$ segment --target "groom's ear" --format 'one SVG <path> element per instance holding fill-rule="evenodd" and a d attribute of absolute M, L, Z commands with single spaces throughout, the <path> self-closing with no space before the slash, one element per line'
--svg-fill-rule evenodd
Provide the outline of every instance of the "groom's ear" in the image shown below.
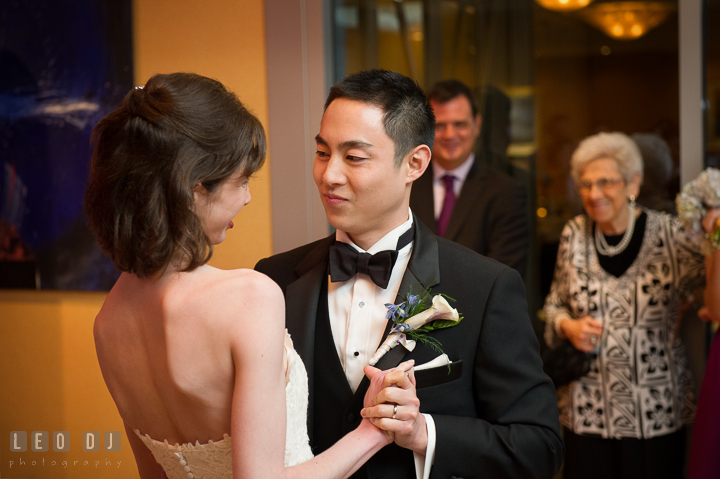
<path fill-rule="evenodd" d="M 416 147 L 409 153 L 406 167 L 407 169 L 407 183 L 411 183 L 418 179 L 424 173 L 428 166 L 432 154 L 430 148 L 426 145 L 423 144 Z"/>

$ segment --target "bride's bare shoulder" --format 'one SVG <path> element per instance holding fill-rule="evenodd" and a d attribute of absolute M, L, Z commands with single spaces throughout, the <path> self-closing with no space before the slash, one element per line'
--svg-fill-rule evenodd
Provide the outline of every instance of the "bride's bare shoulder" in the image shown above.
<path fill-rule="evenodd" d="M 202 282 L 202 288 L 206 294 L 222 296 L 230 300 L 248 302 L 275 300 L 283 301 L 282 291 L 276 283 L 267 276 L 254 270 L 248 269 L 222 270 L 212 268 L 205 271 L 206 277 Z"/>
<path fill-rule="evenodd" d="M 217 315 L 237 319 L 239 314 L 245 316 L 262 313 L 268 321 L 276 317 L 284 323 L 284 298 L 280 287 L 266 275 L 250 269 L 222 270 L 212 268 L 204 272 L 207 276 L 200 281 L 187 293 L 193 295 L 195 299 L 201 302 L 200 307 L 213 310 Z"/>

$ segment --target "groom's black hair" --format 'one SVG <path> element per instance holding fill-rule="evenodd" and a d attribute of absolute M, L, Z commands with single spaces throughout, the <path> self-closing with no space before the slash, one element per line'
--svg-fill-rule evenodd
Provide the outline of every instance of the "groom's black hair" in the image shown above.
<path fill-rule="evenodd" d="M 432 150 L 435 133 L 435 119 L 432 109 L 419 85 L 411 79 L 399 73 L 380 69 L 371 69 L 351 75 L 332 86 L 324 106 L 325 111 L 334 100 L 342 98 L 366 103 L 377 107 L 384 112 L 383 125 L 386 133 L 393 141 L 395 145 L 394 159 L 396 168 L 400 166 L 405 155 L 419 145 L 426 145 Z"/>

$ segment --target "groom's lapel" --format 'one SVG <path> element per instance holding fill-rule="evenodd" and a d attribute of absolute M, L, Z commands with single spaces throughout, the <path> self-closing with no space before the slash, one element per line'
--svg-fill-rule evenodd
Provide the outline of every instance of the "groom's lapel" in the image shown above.
<path fill-rule="evenodd" d="M 403 302 L 409 293 L 418 294 L 427 289 L 436 286 L 440 281 L 440 274 L 437 237 L 416 217 L 414 217 L 415 234 L 412 254 L 401 282 L 395 302 L 397 304 Z M 403 346 L 396 346 L 383 356 L 375 366 L 380 369 L 387 369 L 397 366 L 403 359 L 408 352 Z M 393 323 L 389 319 L 381 343 L 387 336 Z"/>
<path fill-rule="evenodd" d="M 287 322 L 294 346 L 303 360 L 308 371 L 312 371 L 313 367 L 315 331 L 320 292 L 324 281 L 327 281 L 327 258 L 330 245 L 335 241 L 335 235 L 331 235 L 318 243 L 297 266 L 294 271 L 299 278 L 287 286 L 286 295 L 286 309 L 288 317 L 292 315 L 292 320 Z"/>
<path fill-rule="evenodd" d="M 298 265 L 294 271 L 298 275 L 298 279 L 286 287 L 286 315 L 288 319 L 292 316 L 293 320 L 285 320 L 295 348 L 301 357 L 308 373 L 309 402 L 308 413 L 308 431 L 311 441 L 313 436 L 314 388 L 314 364 L 315 332 L 318 308 L 323 282 L 327 281 L 327 261 L 329 246 L 335 241 L 335 235 L 331 235 L 320 242 Z"/>
<path fill-rule="evenodd" d="M 398 291 L 397 303 L 403 300 L 410 292 L 419 293 L 425 289 L 433 287 L 440 283 L 440 273 L 438 253 L 438 245 L 437 238 L 424 224 L 414 217 L 414 222 L 415 234 L 414 238 L 413 251 Z"/>

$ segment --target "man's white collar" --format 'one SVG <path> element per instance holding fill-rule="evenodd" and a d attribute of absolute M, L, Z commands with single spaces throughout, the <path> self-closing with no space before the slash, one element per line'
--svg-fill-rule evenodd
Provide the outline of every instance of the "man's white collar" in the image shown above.
<path fill-rule="evenodd" d="M 411 209 L 408 207 L 408 220 L 403 223 L 389 232 L 369 248 L 367 251 L 356 245 L 344 231 L 336 230 L 336 240 L 341 242 L 348 243 L 360 252 L 366 252 L 372 254 L 386 250 L 394 250 L 401 235 L 410 229 L 413 224 L 413 217 Z"/>

